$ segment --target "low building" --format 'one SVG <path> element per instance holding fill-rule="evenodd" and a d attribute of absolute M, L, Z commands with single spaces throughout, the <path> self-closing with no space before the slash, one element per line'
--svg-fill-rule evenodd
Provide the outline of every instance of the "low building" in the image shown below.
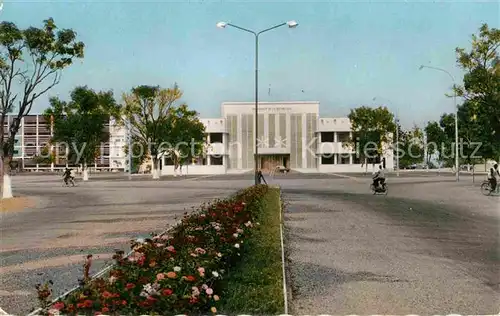
<path fill-rule="evenodd" d="M 255 146 L 258 146 L 258 168 L 265 172 L 271 172 L 277 169 L 293 170 L 305 173 L 325 173 L 362 172 L 366 170 L 355 151 L 346 144 L 352 136 L 349 118 L 319 118 L 319 102 L 298 102 L 259 102 L 257 141 L 256 145 L 255 120 L 255 104 L 251 102 L 226 102 L 221 105 L 222 118 L 201 119 L 206 129 L 207 151 L 205 155 L 175 170 L 172 161 L 164 156 L 161 162 L 161 175 L 187 174 L 204 175 L 211 174 L 242 173 L 254 170 L 255 162 Z M 387 144 L 382 155 L 386 169 L 393 170 L 393 152 Z M 372 161 L 378 165 L 382 161 Z M 370 163 L 370 172 L 374 166 Z"/>
<path fill-rule="evenodd" d="M 67 167 L 66 154 L 66 147 L 62 144 L 50 144 L 53 134 L 53 122 L 47 121 L 43 115 L 36 114 L 26 116 L 21 119 L 20 128 L 16 136 L 14 149 L 15 151 L 14 160 L 17 164 L 19 170 L 38 171 L 50 170 L 52 171 L 61 169 Z M 126 156 L 124 150 L 127 134 L 125 128 L 116 124 L 112 119 L 109 124 L 106 124 L 105 129 L 110 135 L 109 142 L 102 143 L 99 157 L 95 160 L 94 165 L 88 167 L 94 170 L 123 171 L 126 167 Z M 48 149 L 53 153 L 55 158 L 55 162 L 39 162 L 35 157 L 42 155 Z M 8 136 L 8 128 L 15 117 L 14 115 L 8 115 L 3 127 L 5 138 Z"/>

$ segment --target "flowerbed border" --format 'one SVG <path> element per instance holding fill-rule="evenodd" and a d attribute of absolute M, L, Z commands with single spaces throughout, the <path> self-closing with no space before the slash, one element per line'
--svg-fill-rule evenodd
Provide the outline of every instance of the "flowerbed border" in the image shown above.
<path fill-rule="evenodd" d="M 210 208 L 215 207 L 215 212 L 220 209 L 216 208 L 222 205 L 224 208 L 224 203 L 236 203 L 234 212 L 232 208 L 228 215 L 228 211 L 225 212 L 225 216 L 236 214 L 243 208 L 247 208 L 244 206 L 249 203 L 253 205 L 252 201 L 259 203 L 258 201 L 265 197 L 268 192 L 270 188 L 267 186 L 262 185 L 263 188 L 259 188 L 258 186 L 251 186 L 240 190 L 226 197 L 221 199 L 219 198 L 215 198 L 211 201 L 207 203 L 202 203 L 200 207 L 193 211 L 188 214 L 188 212 L 185 212 L 183 217 L 175 222 L 176 223 L 169 224 L 167 228 L 163 231 L 159 233 L 152 233 L 150 238 L 145 239 L 143 238 L 137 238 L 132 239 L 132 244 L 135 241 L 141 244 L 146 244 L 144 240 L 151 242 L 151 238 L 153 240 L 160 238 L 168 237 L 165 239 L 169 240 L 175 235 L 180 233 L 181 241 L 183 237 L 183 226 L 186 221 L 191 221 L 187 219 L 190 218 L 196 222 L 201 219 L 205 221 L 204 219 L 206 215 L 198 212 L 202 211 L 203 212 L 208 212 Z M 118 260 L 108 265 L 93 275 L 89 277 L 89 268 L 91 263 L 91 259 L 92 255 L 87 255 L 87 263 L 85 267 L 84 279 L 85 281 L 77 286 L 53 299 L 49 301 L 45 301 L 45 303 L 41 301 L 42 306 L 32 311 L 28 316 L 33 316 L 46 313 L 47 309 L 53 307 L 51 306 L 60 305 L 52 310 L 59 310 L 62 303 L 62 301 L 66 301 L 76 294 L 78 294 L 80 290 L 88 290 L 87 285 L 97 282 L 96 284 L 99 288 L 101 285 L 100 284 L 103 277 L 106 278 L 106 274 L 110 273 L 114 274 L 115 272 L 114 268 L 120 267 L 125 260 L 131 258 L 135 260 L 129 260 L 132 262 L 136 261 L 134 257 L 135 254 L 140 253 L 138 249 L 142 247 L 136 248 L 138 246 L 136 245 L 125 255 L 122 250 L 121 255 L 117 252 Z M 48 290 L 50 294 L 50 290 L 48 287 L 47 289 L 48 283 L 41 288 L 40 285 L 37 285 L 37 289 L 39 293 L 39 300 L 43 300 L 43 297 Z M 239 224 L 236 225 L 243 225 L 247 227 L 252 227 L 252 224 L 250 221 L 246 222 L 245 221 L 249 220 L 244 218 L 253 215 L 242 215 L 243 217 L 239 216 Z M 170 246 L 166 249 L 168 250 L 166 258 L 170 258 L 170 252 L 175 252 L 174 247 Z M 238 235 L 243 233 L 244 226 L 243 229 L 238 228 L 236 233 L 231 234 L 237 239 Z M 139 306 L 141 306 L 141 303 L 146 303 L 150 304 L 152 300 L 156 300 L 153 296 L 150 300 L 150 296 L 148 296 L 147 301 L 139 302 Z M 209 299 L 211 299 L 212 290 L 209 287 L 206 291 Z M 202 278 L 204 275 L 204 268 L 198 268 L 198 274 L 199 272 Z M 195 301 L 197 297 L 194 291 L 189 302 L 192 303 L 191 300 Z M 238 241 L 234 246 L 234 248 L 240 248 L 238 243 L 243 243 L 243 241 Z M 105 298 L 109 297 L 110 293 L 104 290 Z M 170 289 L 168 294 L 161 293 L 166 296 L 170 296 L 172 292 Z M 213 300 L 217 301 L 220 299 L 215 294 Z M 210 215 L 215 217 L 216 215 L 212 212 L 207 217 L 207 219 L 210 218 Z M 205 251 L 201 248 L 196 248 L 194 252 L 198 251 Z M 215 307 L 211 307 L 212 313 L 216 313 Z M 163 278 L 160 279 L 160 275 L 164 275 L 160 272 L 158 275 L 158 280 L 163 280 Z M 155 244 L 155 247 L 161 247 L 161 243 L 157 243 L 159 244 Z M 217 279 L 218 275 L 217 272 L 212 272 Z M 150 264 L 151 267 L 154 267 L 154 259 Z M 198 256 L 194 253 L 191 253 L 191 256 L 196 257 Z M 183 299 L 186 298 L 185 294 L 181 294 Z M 182 312 L 192 313 L 188 310 L 186 311 L 177 311 Z M 194 230 L 202 230 L 200 226 Z M 215 227 L 215 230 L 219 231 L 220 227 Z M 174 267 L 174 271 L 178 268 L 180 272 L 180 267 Z M 139 265 L 142 266 L 143 264 L 139 259 Z M 108 308 L 105 303 L 103 310 Z M 192 236 L 186 236 L 190 238 L 197 240 Z M 225 242 L 226 237 L 220 237 Z M 194 280 L 193 276 L 184 277 L 182 278 L 186 278 L 190 277 Z M 215 254 L 219 257 L 223 256 L 219 253 L 220 254 Z M 60 312 L 56 315 L 65 315 Z M 224 211 L 218 215 L 224 215 Z M 213 223 L 209 223 L 213 226 L 217 221 Z M 153 286 L 161 286 L 155 283 Z M 87 301 L 91 301 L 89 299 L 83 303 L 87 304 Z M 79 315 L 78 311 L 73 315 Z M 106 315 L 101 311 L 100 315 Z M 141 292 L 140 296 L 142 297 L 144 293 Z M 188 282 L 193 280 L 187 278 Z M 222 222 L 226 222 L 228 221 L 223 219 Z M 167 275 L 170 278 L 176 278 L 171 276 Z M 236 256 L 236 252 L 231 255 Z M 203 286 L 206 288 L 207 286 L 205 283 Z M 145 291 L 149 291 L 148 290 L 145 286 Z M 137 314 L 141 313 L 140 309 Z M 252 223 L 255 220 L 256 219 L 252 219 Z M 127 291 L 129 285 L 127 283 Z M 83 310 L 79 312 L 85 313 Z M 237 253 L 238 257 L 241 254 Z M 200 291 L 197 291 L 199 296 Z M 157 294 L 149 294 L 152 295 L 159 295 Z M 175 272 L 168 272 L 173 274 Z M 254 193 L 251 192 L 255 189 Z M 51 281 L 48 282 L 52 285 Z M 259 224 L 257 221 L 257 227 Z M 224 274 L 224 270 L 220 270 L 223 272 Z M 127 302 L 124 299 L 123 302 Z M 89 294 L 83 294 L 86 295 L 91 295 Z M 81 296 L 79 299 L 82 300 Z M 263 189 L 265 191 L 260 191 Z M 179 238 L 178 236 L 174 238 Z M 169 250 L 168 248 L 173 248 Z M 139 282 L 144 282 L 143 280 Z M 208 209 L 206 208 L 208 205 Z M 231 231 L 231 229 L 227 231 Z M 200 246 L 204 248 L 204 246 Z M 195 287 L 192 288 L 195 289 Z"/>

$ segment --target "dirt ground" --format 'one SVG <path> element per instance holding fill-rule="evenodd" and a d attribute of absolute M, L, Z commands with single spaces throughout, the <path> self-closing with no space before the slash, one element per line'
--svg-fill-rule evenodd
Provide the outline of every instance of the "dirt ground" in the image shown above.
<path fill-rule="evenodd" d="M 16 197 L 8 199 L 1 199 L 0 202 L 0 212 L 19 211 L 23 210 L 27 208 L 30 208 L 35 206 L 35 204 L 34 200 L 28 197 Z"/>

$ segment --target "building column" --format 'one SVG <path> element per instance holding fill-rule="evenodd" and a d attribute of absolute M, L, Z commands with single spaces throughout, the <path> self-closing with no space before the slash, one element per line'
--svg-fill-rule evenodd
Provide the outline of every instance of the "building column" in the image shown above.
<path fill-rule="evenodd" d="M 207 155 L 207 166 L 210 166 L 211 164 L 211 159 L 210 155 Z"/>

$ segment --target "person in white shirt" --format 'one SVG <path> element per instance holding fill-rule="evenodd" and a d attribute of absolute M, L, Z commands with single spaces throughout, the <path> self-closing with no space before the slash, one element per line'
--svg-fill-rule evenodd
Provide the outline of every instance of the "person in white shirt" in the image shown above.
<path fill-rule="evenodd" d="M 491 167 L 488 176 L 490 183 L 491 191 L 495 191 L 496 190 L 497 182 L 497 175 L 500 176 L 500 174 L 498 168 L 498 164 L 495 164 L 492 169 Z"/>
<path fill-rule="evenodd" d="M 385 173 L 381 164 L 379 167 L 379 169 L 376 173 L 373 178 L 373 183 L 377 189 L 379 186 L 379 184 L 382 184 L 382 187 L 385 183 Z"/>

